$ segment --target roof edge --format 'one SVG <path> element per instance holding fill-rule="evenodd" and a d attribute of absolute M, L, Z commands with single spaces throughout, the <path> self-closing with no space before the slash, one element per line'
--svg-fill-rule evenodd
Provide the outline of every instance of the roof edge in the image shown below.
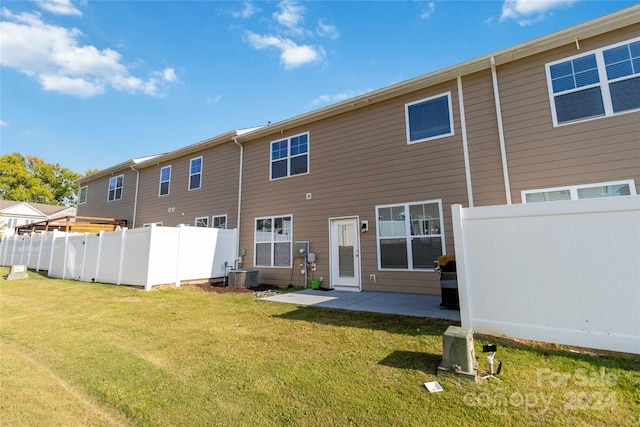
<path fill-rule="evenodd" d="M 245 143 L 255 139 L 277 133 L 282 133 L 294 127 L 333 116 L 371 104 L 383 101 L 463 76 L 491 68 L 492 58 L 497 66 L 534 55 L 584 39 L 592 37 L 640 22 L 640 5 L 635 5 L 616 12 L 575 25 L 571 27 L 488 54 L 380 89 L 357 96 L 341 102 L 281 121 L 248 133 L 238 138 L 240 142 Z"/>

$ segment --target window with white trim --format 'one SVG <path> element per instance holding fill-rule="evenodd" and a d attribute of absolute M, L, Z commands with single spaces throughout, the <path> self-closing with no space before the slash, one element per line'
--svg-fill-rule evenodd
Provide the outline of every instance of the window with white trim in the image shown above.
<path fill-rule="evenodd" d="M 170 165 L 161 168 L 160 172 L 159 187 L 159 196 L 168 195 L 170 191 L 171 169 Z"/>
<path fill-rule="evenodd" d="M 108 202 L 122 199 L 123 188 L 124 174 L 109 178 L 108 197 Z"/>
<path fill-rule="evenodd" d="M 222 229 L 226 229 L 227 227 L 227 215 L 219 215 L 215 216 L 212 216 L 212 227 L 215 228 Z"/>
<path fill-rule="evenodd" d="M 636 187 L 633 179 L 619 181 L 576 185 L 533 190 L 525 190 L 521 192 L 522 203 L 531 203 L 555 201 L 584 199 L 593 198 L 612 197 L 636 195 Z"/>
<path fill-rule="evenodd" d="M 162 226 L 163 224 L 163 222 L 154 222 L 152 223 L 145 223 L 144 222 L 143 227 Z"/>
<path fill-rule="evenodd" d="M 309 133 L 306 133 L 271 142 L 270 180 L 304 174 L 307 174 L 309 169 Z"/>
<path fill-rule="evenodd" d="M 451 91 L 447 93 L 420 100 L 412 103 L 405 104 L 405 115 L 406 121 L 407 143 L 410 144 L 417 143 L 443 137 L 454 135 L 452 119 Z"/>
<path fill-rule="evenodd" d="M 376 207 L 377 219 L 378 266 L 380 270 L 433 270 L 438 257 L 445 253 L 445 242 L 443 230 L 443 223 L 442 204 L 440 200 L 378 206 Z"/>
<path fill-rule="evenodd" d="M 195 219 L 195 227 L 201 227 L 205 228 L 208 227 L 208 217 L 198 217 L 196 218 Z"/>
<path fill-rule="evenodd" d="M 201 188 L 202 168 L 203 159 L 201 155 L 200 157 L 194 158 L 190 160 L 189 186 L 189 190 L 193 190 Z"/>
<path fill-rule="evenodd" d="M 570 58 L 546 64 L 548 87 L 554 126 L 601 117 L 606 117 L 627 112 L 640 110 L 640 37 L 632 40 L 609 46 Z"/>
<path fill-rule="evenodd" d="M 254 266 L 277 267 L 292 267 L 292 215 L 287 216 L 255 218 L 255 255 Z"/>
<path fill-rule="evenodd" d="M 82 186 L 84 187 L 80 187 L 78 197 L 78 204 L 85 204 L 87 200 L 88 190 L 88 186 Z"/>

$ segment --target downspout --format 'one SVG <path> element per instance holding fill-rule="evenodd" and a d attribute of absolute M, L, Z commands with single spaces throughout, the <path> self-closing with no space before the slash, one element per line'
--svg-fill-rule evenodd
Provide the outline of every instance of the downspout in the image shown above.
<path fill-rule="evenodd" d="M 463 151 L 465 171 L 468 200 L 468 207 L 474 207 L 470 165 L 467 134 L 466 125 L 466 119 L 464 107 L 464 99 L 461 75 L 457 77 L 458 95 L 462 134 Z"/>
<path fill-rule="evenodd" d="M 136 218 L 137 208 L 137 204 L 139 185 L 139 178 L 140 174 L 139 170 L 135 169 L 133 165 L 130 165 L 131 169 L 136 172 L 137 176 L 136 181 L 136 186 L 134 199 L 133 218 L 132 223 L 132 227 L 130 228 L 135 228 Z"/>
<path fill-rule="evenodd" d="M 243 170 L 243 166 L 244 146 L 237 140 L 237 136 L 232 137 L 235 144 L 237 144 L 240 148 L 239 171 L 238 187 L 237 204 L 237 223 L 236 227 L 237 231 L 236 248 L 236 255 L 240 260 L 240 238 L 241 216 L 242 194 Z M 240 266 L 238 265 L 234 265 L 234 269 Z"/>
<path fill-rule="evenodd" d="M 500 146 L 502 165 L 507 205 L 512 205 L 510 182 L 508 170 L 506 150 L 505 140 L 503 126 L 501 108 L 500 102 L 497 76 L 495 62 L 495 57 L 492 56 L 490 60 L 491 64 L 491 68 L 493 85 L 494 97 L 496 112 Z"/>

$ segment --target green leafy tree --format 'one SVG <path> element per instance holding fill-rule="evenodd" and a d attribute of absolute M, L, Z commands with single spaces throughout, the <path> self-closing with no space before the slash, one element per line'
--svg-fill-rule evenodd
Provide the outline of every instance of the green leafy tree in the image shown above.
<path fill-rule="evenodd" d="M 7 200 L 63 205 L 75 203 L 77 198 L 75 181 L 82 176 L 57 164 L 50 164 L 35 156 L 23 156 L 19 152 L 6 155 L 0 156 L 0 197 Z"/>

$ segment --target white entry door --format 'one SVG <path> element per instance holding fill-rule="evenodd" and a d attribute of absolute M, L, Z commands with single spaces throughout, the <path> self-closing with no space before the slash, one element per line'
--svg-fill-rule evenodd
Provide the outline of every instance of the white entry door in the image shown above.
<path fill-rule="evenodd" d="M 359 228 L 358 218 L 352 218 L 330 219 L 330 226 L 331 275 L 331 285 L 333 289 L 340 290 L 360 291 L 361 283 L 360 279 Z"/>

